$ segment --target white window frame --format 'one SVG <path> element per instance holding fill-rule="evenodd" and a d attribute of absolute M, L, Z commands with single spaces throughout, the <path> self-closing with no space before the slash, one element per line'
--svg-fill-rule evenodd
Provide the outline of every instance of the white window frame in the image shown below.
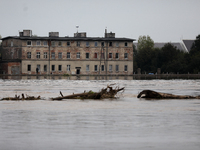
<path fill-rule="evenodd" d="M 39 59 L 40 59 L 40 52 L 36 52 L 36 58 Z"/>
<path fill-rule="evenodd" d="M 124 59 L 128 59 L 128 53 L 124 53 Z"/>
<path fill-rule="evenodd" d="M 91 53 L 86 53 L 86 59 L 89 59 L 90 57 L 89 58 L 90 54 Z M 88 56 L 87 57 L 87 55 L 88 55 Z"/>
<path fill-rule="evenodd" d="M 13 41 L 11 41 L 11 47 L 13 47 Z"/>
<path fill-rule="evenodd" d="M 36 42 L 36 46 L 40 46 L 41 45 L 41 41 L 37 41 Z M 39 44 L 37 43 L 39 42 Z"/>
<path fill-rule="evenodd" d="M 71 57 L 71 53 L 69 52 L 67 52 L 67 59 L 70 59 Z"/>
<path fill-rule="evenodd" d="M 58 59 L 62 59 L 62 52 L 59 52 L 58 55 Z"/>
<path fill-rule="evenodd" d="M 119 47 L 119 42 L 116 42 L 116 47 Z"/>
<path fill-rule="evenodd" d="M 47 41 L 43 41 L 43 46 L 48 46 L 48 42 Z"/>
<path fill-rule="evenodd" d="M 76 58 L 79 59 L 80 59 L 80 52 L 77 52 Z"/>
<path fill-rule="evenodd" d="M 116 72 L 119 72 L 119 65 L 116 65 L 116 66 L 115 70 L 116 68 Z"/>
<path fill-rule="evenodd" d="M 109 72 L 112 72 L 112 65 L 109 65 Z"/>
<path fill-rule="evenodd" d="M 55 59 L 55 52 L 51 52 L 51 59 Z"/>
<path fill-rule="evenodd" d="M 32 41 L 30 40 L 27 41 L 27 46 L 32 46 Z M 29 44 L 29 42 L 30 42 L 30 43 Z"/>
<path fill-rule="evenodd" d="M 89 72 L 90 71 L 89 66 L 90 65 L 86 65 L 86 72 Z"/>
<path fill-rule="evenodd" d="M 67 71 L 70 71 L 70 67 L 72 66 L 68 65 L 67 66 Z"/>
<path fill-rule="evenodd" d="M 46 60 L 47 58 L 47 52 L 44 52 L 43 56 Z"/>
<path fill-rule="evenodd" d="M 90 45 L 89 41 L 86 41 L 86 47 L 89 47 Z"/>
<path fill-rule="evenodd" d="M 99 42 L 95 41 L 94 46 L 97 47 L 98 47 L 98 43 Z"/>
<path fill-rule="evenodd" d="M 27 52 L 27 58 L 29 58 L 30 60 L 31 56 L 31 52 Z"/>

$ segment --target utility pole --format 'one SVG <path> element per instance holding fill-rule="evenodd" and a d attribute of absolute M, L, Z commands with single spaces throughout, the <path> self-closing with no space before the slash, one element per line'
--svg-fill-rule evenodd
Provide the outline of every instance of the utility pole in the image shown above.
<path fill-rule="evenodd" d="M 50 38 L 48 42 L 49 50 L 49 70 L 48 74 L 50 75 L 50 50 L 51 42 Z"/>

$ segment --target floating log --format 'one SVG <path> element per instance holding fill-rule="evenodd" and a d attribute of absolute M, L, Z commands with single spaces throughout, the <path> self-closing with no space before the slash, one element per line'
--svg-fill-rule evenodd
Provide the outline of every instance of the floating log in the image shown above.
<path fill-rule="evenodd" d="M 0 99 L 3 100 L 41 100 L 41 98 L 39 95 L 38 97 L 30 96 L 26 95 L 26 98 L 22 92 L 22 96 L 20 99 L 20 96 L 15 95 L 15 97 L 7 97 Z"/>
<path fill-rule="evenodd" d="M 165 93 L 158 92 L 150 90 L 144 90 L 138 94 L 137 98 L 148 98 L 152 99 L 150 98 L 157 99 L 200 99 L 200 96 L 196 96 L 180 95 L 176 95 Z"/>
<path fill-rule="evenodd" d="M 114 98 L 116 94 L 120 91 L 123 91 L 124 90 L 124 86 L 123 88 L 116 87 L 115 89 L 109 85 L 105 88 L 101 89 L 101 91 L 99 92 L 95 92 L 91 91 L 87 92 L 85 91 L 82 93 L 74 94 L 66 96 L 63 96 L 61 91 L 60 90 L 61 97 L 57 97 L 51 99 L 53 100 L 57 100 L 68 99 L 99 99 L 110 98 Z"/>

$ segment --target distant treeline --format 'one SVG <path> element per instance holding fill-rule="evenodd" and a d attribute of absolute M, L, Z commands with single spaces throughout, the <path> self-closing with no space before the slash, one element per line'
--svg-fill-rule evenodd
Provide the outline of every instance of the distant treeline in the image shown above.
<path fill-rule="evenodd" d="M 154 48 L 154 43 L 152 39 L 148 36 L 140 36 L 138 40 L 138 42 L 137 51 L 135 47 L 134 49 L 134 72 L 137 73 L 137 69 L 139 68 L 141 69 L 141 73 L 156 73 L 158 68 L 162 69 L 161 70 L 161 73 L 174 73 L 185 74 L 189 73 L 194 74 L 200 73 L 200 35 L 198 35 L 189 53 L 188 53 L 181 51 L 176 47 L 169 43 L 165 44 L 164 47 L 160 48 Z"/>

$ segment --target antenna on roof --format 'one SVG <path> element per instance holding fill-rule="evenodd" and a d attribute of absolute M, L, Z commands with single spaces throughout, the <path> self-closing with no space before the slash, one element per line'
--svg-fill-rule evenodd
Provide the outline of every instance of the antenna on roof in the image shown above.
<path fill-rule="evenodd" d="M 78 34 L 78 30 L 79 26 L 77 25 L 76 24 L 77 32 Z"/>

